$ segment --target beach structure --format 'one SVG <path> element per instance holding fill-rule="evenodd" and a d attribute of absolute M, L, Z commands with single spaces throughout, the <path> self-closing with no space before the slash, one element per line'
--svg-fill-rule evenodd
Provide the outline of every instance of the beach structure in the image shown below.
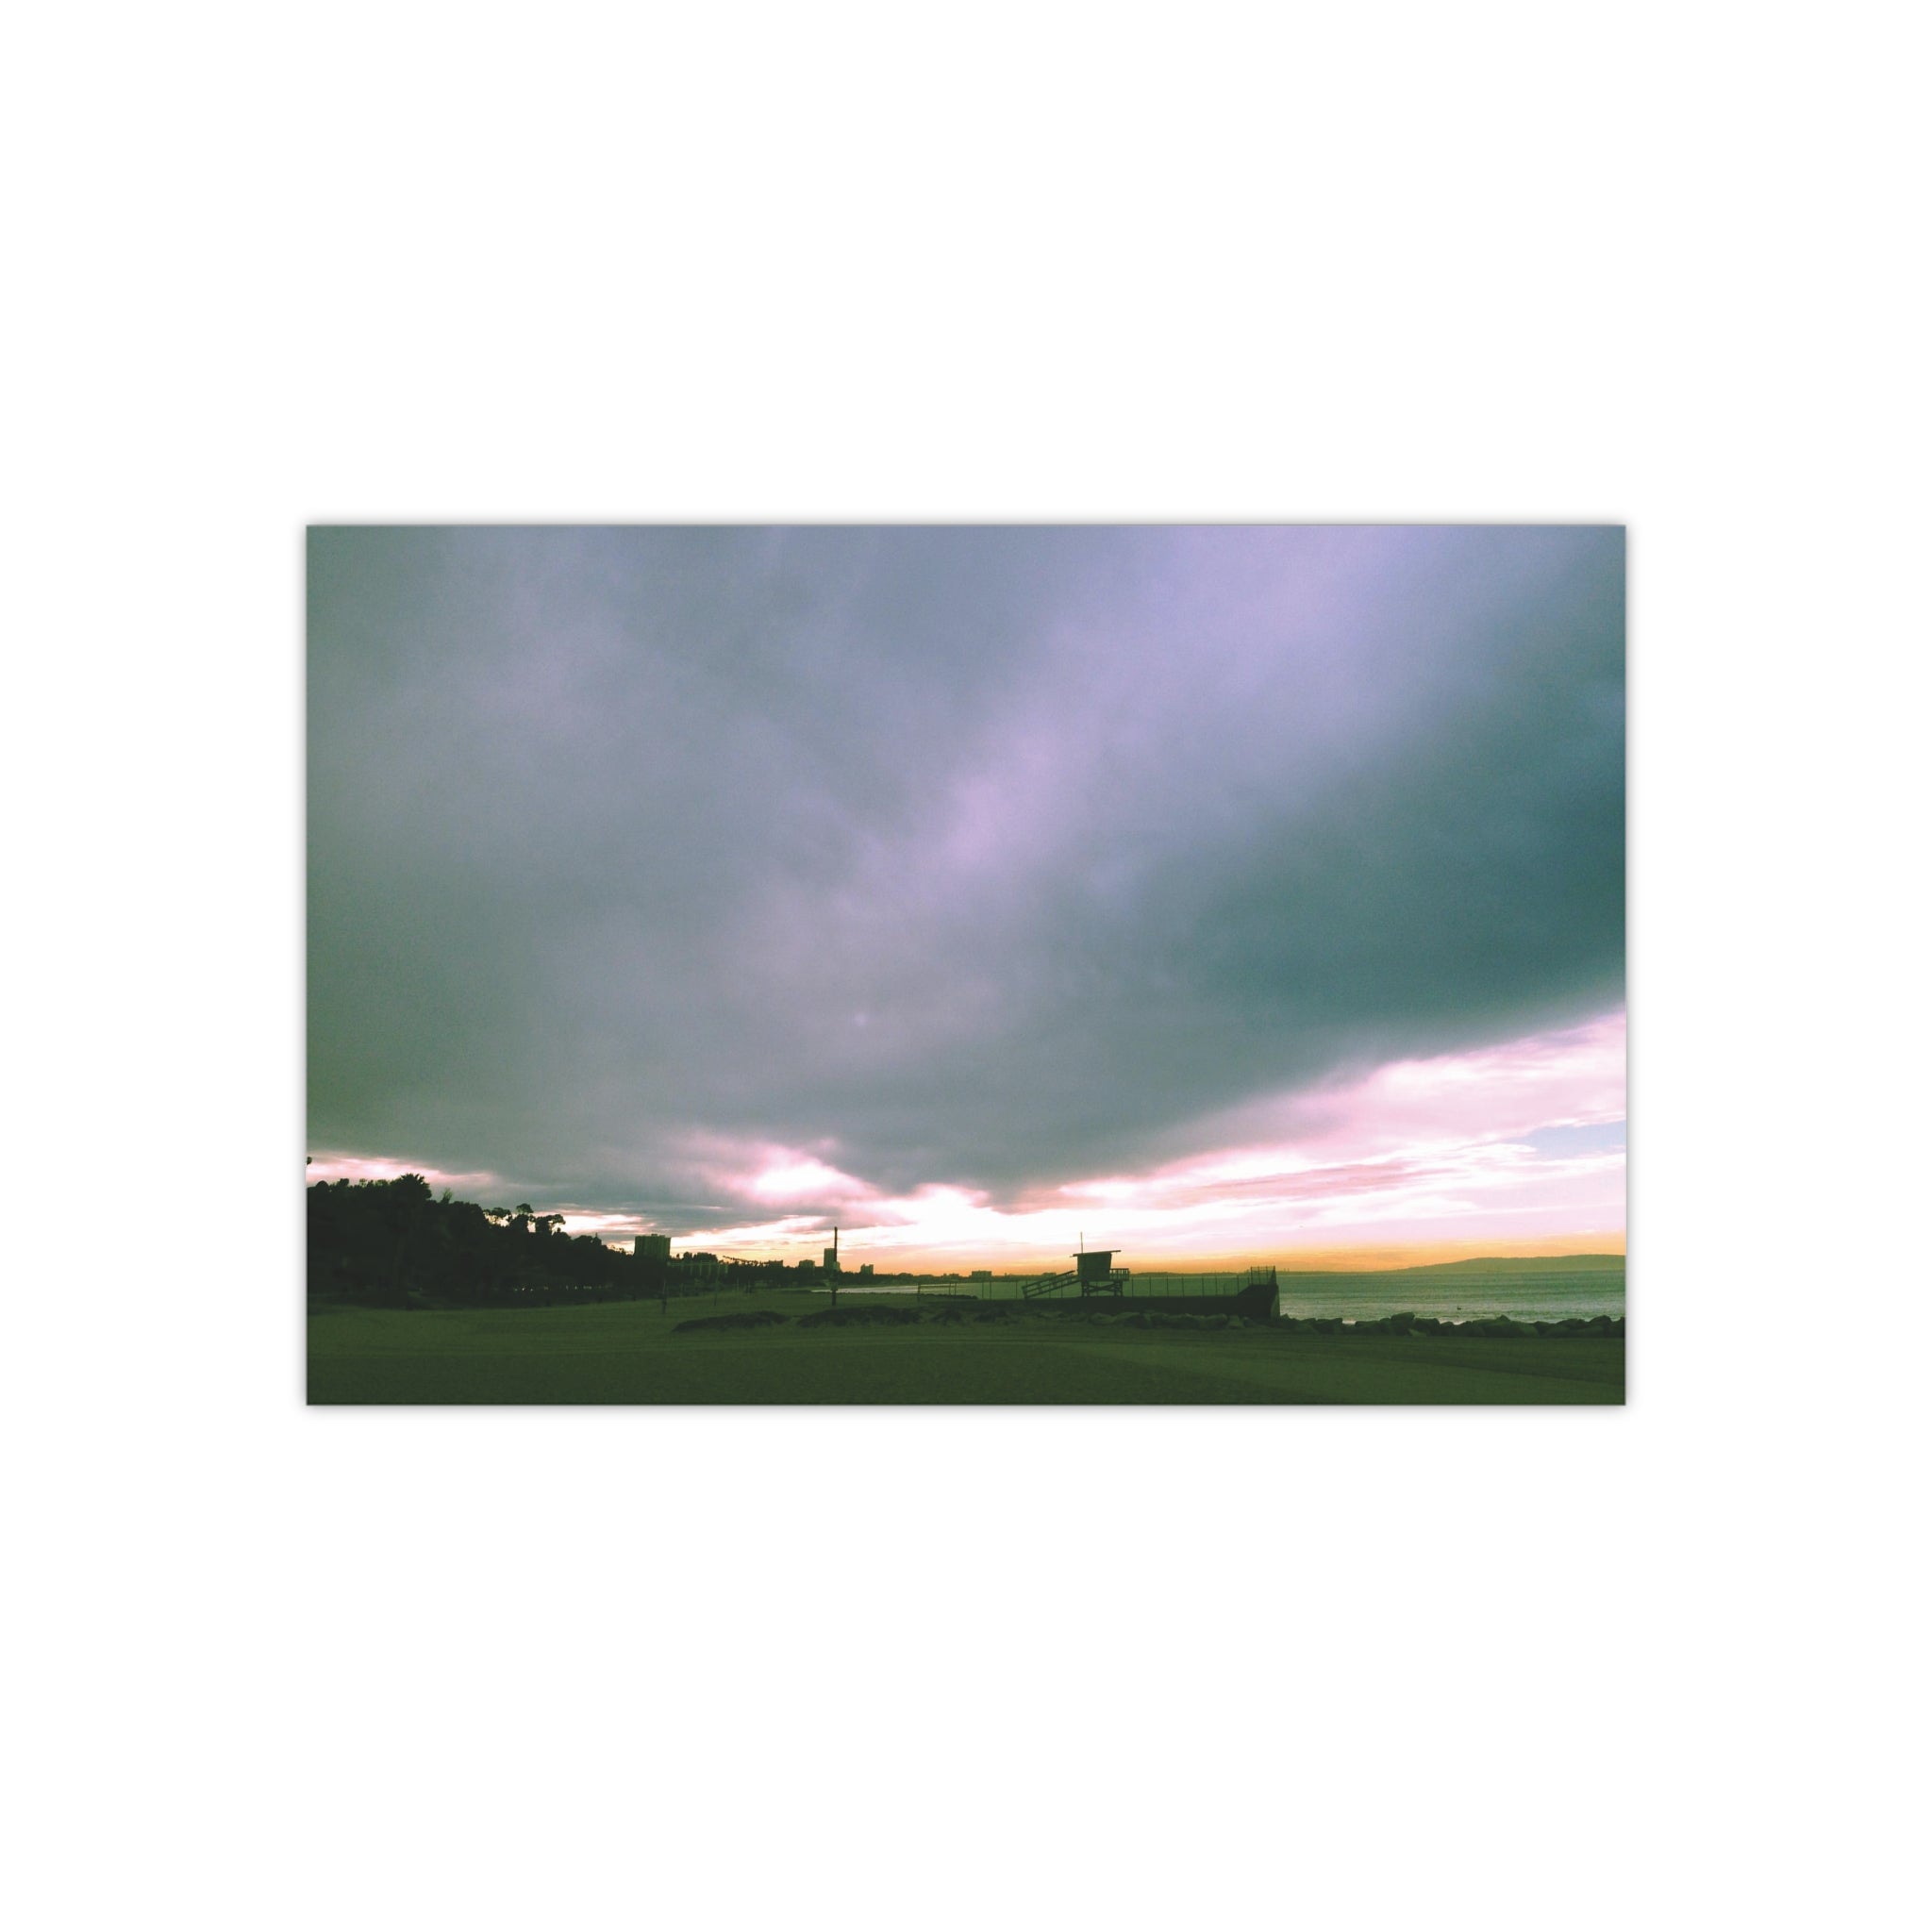
<path fill-rule="evenodd" d="M 1114 1250 L 1087 1251 L 1083 1249 L 1075 1255 L 1077 1281 L 1081 1294 L 1120 1294 L 1128 1276 L 1127 1270 L 1116 1271 L 1112 1267 Z"/>
<path fill-rule="evenodd" d="M 1141 1308 L 1164 1308 L 1203 1313 L 1225 1312 L 1262 1317 L 1280 1313 L 1277 1269 L 1271 1264 L 1237 1271 L 1198 1273 L 1140 1272 L 1113 1265 L 1117 1250 L 1086 1250 L 1083 1246 L 1072 1258 L 1075 1267 L 1023 1280 L 994 1280 L 975 1273 L 972 1287 L 978 1299 L 1069 1300 L 1106 1295 Z"/>
<path fill-rule="evenodd" d="M 1075 1294 L 1081 1297 L 1097 1294 L 1121 1296 L 1130 1276 L 1129 1271 L 1112 1268 L 1114 1250 L 1085 1250 L 1083 1236 L 1082 1248 L 1072 1257 L 1076 1264 L 1073 1270 L 1053 1272 L 1020 1284 L 1019 1294 L 1025 1299 Z"/>

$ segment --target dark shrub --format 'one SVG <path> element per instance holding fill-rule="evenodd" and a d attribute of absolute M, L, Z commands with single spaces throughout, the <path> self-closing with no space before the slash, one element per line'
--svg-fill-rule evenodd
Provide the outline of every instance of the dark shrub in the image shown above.
<path fill-rule="evenodd" d="M 879 1304 L 859 1304 L 855 1306 L 816 1310 L 800 1318 L 797 1325 L 802 1329 L 826 1326 L 899 1325 L 918 1323 L 922 1310 Z"/>
<path fill-rule="evenodd" d="M 693 1332 L 758 1328 L 785 1323 L 789 1318 L 776 1310 L 760 1309 L 689 1319 L 676 1324 L 672 1332 L 675 1334 Z"/>

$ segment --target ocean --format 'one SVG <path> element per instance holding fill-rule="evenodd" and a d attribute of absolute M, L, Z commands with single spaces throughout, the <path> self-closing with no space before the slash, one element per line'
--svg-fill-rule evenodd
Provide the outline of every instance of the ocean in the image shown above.
<path fill-rule="evenodd" d="M 1500 1315 L 1525 1321 L 1557 1321 L 1575 1317 L 1625 1314 L 1624 1271 L 1623 1266 L 1567 1269 L 1557 1266 L 1537 1271 L 1426 1268 L 1377 1273 L 1278 1273 L 1282 1315 L 1370 1320 L 1404 1311 L 1451 1322 Z"/>

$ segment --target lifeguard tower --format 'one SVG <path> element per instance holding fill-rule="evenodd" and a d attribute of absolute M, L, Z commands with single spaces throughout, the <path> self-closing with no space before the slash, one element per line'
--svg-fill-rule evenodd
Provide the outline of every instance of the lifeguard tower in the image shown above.
<path fill-rule="evenodd" d="M 1085 1250 L 1084 1238 L 1081 1249 L 1072 1257 L 1075 1260 L 1075 1270 L 1052 1273 L 1022 1285 L 1021 1297 L 1030 1299 L 1044 1296 L 1065 1296 L 1075 1291 L 1081 1298 L 1095 1294 L 1123 1295 L 1128 1277 L 1128 1270 L 1113 1268 L 1114 1250 Z"/>
<path fill-rule="evenodd" d="M 1077 1282 L 1081 1295 L 1103 1294 L 1121 1295 L 1124 1288 L 1125 1272 L 1112 1269 L 1114 1250 L 1088 1250 L 1083 1249 L 1075 1255 Z"/>

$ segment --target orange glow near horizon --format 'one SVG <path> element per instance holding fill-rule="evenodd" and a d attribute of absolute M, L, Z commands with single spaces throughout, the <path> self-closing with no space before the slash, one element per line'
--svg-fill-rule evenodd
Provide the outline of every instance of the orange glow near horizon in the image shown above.
<path fill-rule="evenodd" d="M 1625 1235 L 1622 1229 L 1521 1241 L 1481 1240 L 1291 1251 L 1275 1264 L 1285 1272 L 1295 1270 L 1324 1272 L 1371 1272 L 1486 1258 L 1522 1258 L 1626 1255 Z"/>

